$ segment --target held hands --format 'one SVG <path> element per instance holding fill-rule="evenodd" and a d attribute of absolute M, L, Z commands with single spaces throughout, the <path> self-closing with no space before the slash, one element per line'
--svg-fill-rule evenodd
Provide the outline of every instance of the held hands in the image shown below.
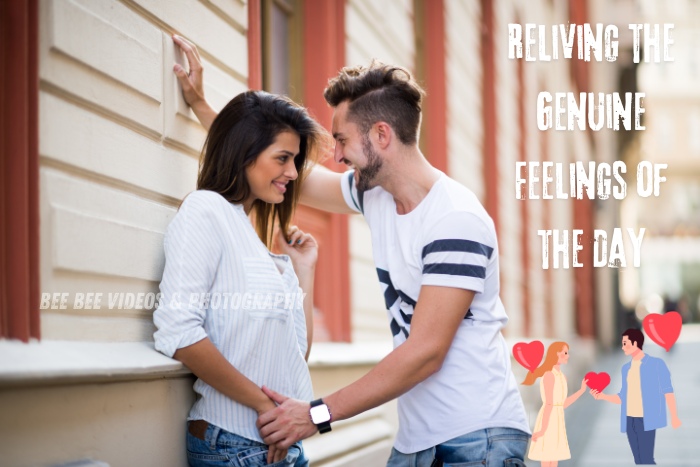
<path fill-rule="evenodd" d="M 274 409 L 266 412 L 258 417 L 257 426 L 264 443 L 272 448 L 273 444 L 278 449 L 286 449 L 296 442 L 309 437 L 318 431 L 310 418 L 310 404 L 283 396 L 268 388 L 263 385 L 262 391 L 279 405 Z"/>
<path fill-rule="evenodd" d="M 536 442 L 537 440 L 538 439 L 544 435 L 544 433 L 543 429 L 532 434 L 532 439 L 531 437 L 532 442 Z"/>
<path fill-rule="evenodd" d="M 291 259 L 295 269 L 298 274 L 314 269 L 318 258 L 318 244 L 313 236 L 300 230 L 297 226 L 291 226 L 287 234 L 288 242 L 284 237 L 281 230 L 278 231 L 277 240 L 280 249 L 285 254 L 289 255 Z"/>

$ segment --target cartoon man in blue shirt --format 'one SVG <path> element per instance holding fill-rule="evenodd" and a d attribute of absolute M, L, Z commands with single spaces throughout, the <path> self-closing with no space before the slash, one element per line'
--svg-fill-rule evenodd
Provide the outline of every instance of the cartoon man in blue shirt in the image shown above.
<path fill-rule="evenodd" d="M 609 395 L 592 389 L 590 392 L 595 398 L 621 405 L 621 431 L 626 432 L 636 464 L 655 464 L 654 453 L 655 430 L 667 426 L 666 405 L 671 413 L 671 424 L 675 430 L 682 425 L 677 415 L 676 403 L 669 370 L 663 360 L 646 354 L 642 351 L 644 340 L 643 332 L 636 329 L 628 329 L 622 335 L 622 351 L 633 359 L 622 367 L 622 386 L 619 394 Z"/>

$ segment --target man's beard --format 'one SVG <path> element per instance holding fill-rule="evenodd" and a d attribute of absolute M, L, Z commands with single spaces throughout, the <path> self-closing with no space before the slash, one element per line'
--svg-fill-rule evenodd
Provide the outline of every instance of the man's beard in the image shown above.
<path fill-rule="evenodd" d="M 356 168 L 358 174 L 357 189 L 359 191 L 367 191 L 377 186 L 376 179 L 379 172 L 382 166 L 382 161 L 378 153 L 373 148 L 371 142 L 366 135 L 363 139 L 363 153 L 367 159 L 367 163 L 362 169 Z"/>

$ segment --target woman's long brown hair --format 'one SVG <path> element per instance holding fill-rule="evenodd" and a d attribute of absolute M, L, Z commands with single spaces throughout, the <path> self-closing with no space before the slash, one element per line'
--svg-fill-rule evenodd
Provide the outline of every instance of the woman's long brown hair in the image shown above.
<path fill-rule="evenodd" d="M 551 371 L 554 365 L 556 365 L 558 361 L 557 353 L 564 349 L 569 347 L 566 342 L 559 341 L 553 343 L 548 347 L 544 361 L 540 366 L 533 371 L 529 372 L 528 373 L 525 379 L 522 383 L 524 385 L 532 385 L 538 378 L 543 376 L 547 371 Z"/>
<path fill-rule="evenodd" d="M 242 203 L 250 197 L 251 191 L 244 170 L 252 164 L 263 151 L 273 143 L 277 135 L 285 131 L 295 132 L 300 138 L 300 153 L 294 160 L 298 175 L 297 179 L 289 182 L 284 199 L 281 203 L 273 204 L 256 199 L 252 206 L 257 234 L 268 249 L 272 248 L 275 218 L 286 235 L 300 195 L 299 185 L 303 182 L 308 161 L 314 161 L 328 139 L 328 133 L 312 118 L 304 108 L 285 97 L 261 91 L 247 91 L 233 98 L 222 110 L 211 125 L 202 153 L 197 189 L 215 191 L 232 203 Z"/>

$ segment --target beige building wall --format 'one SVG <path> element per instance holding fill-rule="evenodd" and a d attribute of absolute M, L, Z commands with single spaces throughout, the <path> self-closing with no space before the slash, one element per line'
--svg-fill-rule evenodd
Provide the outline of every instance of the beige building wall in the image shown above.
<path fill-rule="evenodd" d="M 445 6 L 446 57 L 445 63 L 446 67 L 448 142 L 448 169 L 450 176 L 474 192 L 483 203 L 485 191 L 484 172 L 482 157 L 484 132 L 482 117 L 483 108 L 482 103 L 481 34 L 481 12 L 478 2 L 462 2 L 446 1 Z"/>
<path fill-rule="evenodd" d="M 512 1 L 494 1 L 494 54 L 496 74 L 497 143 L 499 183 L 498 190 L 498 230 L 501 271 L 501 298 L 509 314 L 508 335 L 523 335 L 523 297 L 521 281 L 523 277 L 521 235 L 522 230 L 519 200 L 515 199 L 514 184 L 515 161 L 520 159 L 519 147 L 520 131 L 518 124 L 518 88 L 517 61 L 508 59 L 508 22 L 515 18 L 517 9 Z"/>
<path fill-rule="evenodd" d="M 225 10 L 193 1 L 166 4 L 154 1 L 117 2 L 109 0 L 47 0 L 41 2 L 40 89 L 41 221 L 41 285 L 44 292 L 67 292 L 91 291 L 112 292 L 157 292 L 164 264 L 162 236 L 180 201 L 195 188 L 198 155 L 206 134 L 184 102 L 171 69 L 175 61 L 182 61 L 169 35 L 177 31 L 198 43 L 207 71 L 207 96 L 215 108 L 221 108 L 230 98 L 247 87 L 246 10 L 240 2 L 223 2 Z M 43 310 L 42 315 L 42 336 L 46 339 L 130 341 L 150 340 L 153 330 L 150 310 L 106 310 L 104 306 L 99 310 Z"/>
<path fill-rule="evenodd" d="M 180 365 L 152 349 L 152 306 L 108 307 L 109 293 L 157 293 L 164 263 L 162 237 L 182 198 L 195 188 L 198 156 L 206 134 L 184 102 L 171 69 L 176 60 L 183 63 L 169 36 L 177 31 L 198 43 L 207 71 L 206 95 L 215 108 L 220 108 L 234 95 L 246 88 L 247 72 L 246 40 L 247 10 L 243 1 L 181 2 L 90 0 L 41 0 L 39 16 L 40 113 L 39 119 L 41 218 L 41 292 L 104 293 L 99 310 L 73 309 L 71 298 L 66 309 L 41 311 L 42 341 L 20 346 L 7 341 L 2 354 L 13 356 L 2 364 L 0 449 L 4 465 L 48 465 L 88 458 L 118 466 L 151 465 L 186 465 L 184 443 L 185 416 L 194 400 L 191 377 Z M 39 449 L 36 444 L 37 435 L 43 440 Z"/>

